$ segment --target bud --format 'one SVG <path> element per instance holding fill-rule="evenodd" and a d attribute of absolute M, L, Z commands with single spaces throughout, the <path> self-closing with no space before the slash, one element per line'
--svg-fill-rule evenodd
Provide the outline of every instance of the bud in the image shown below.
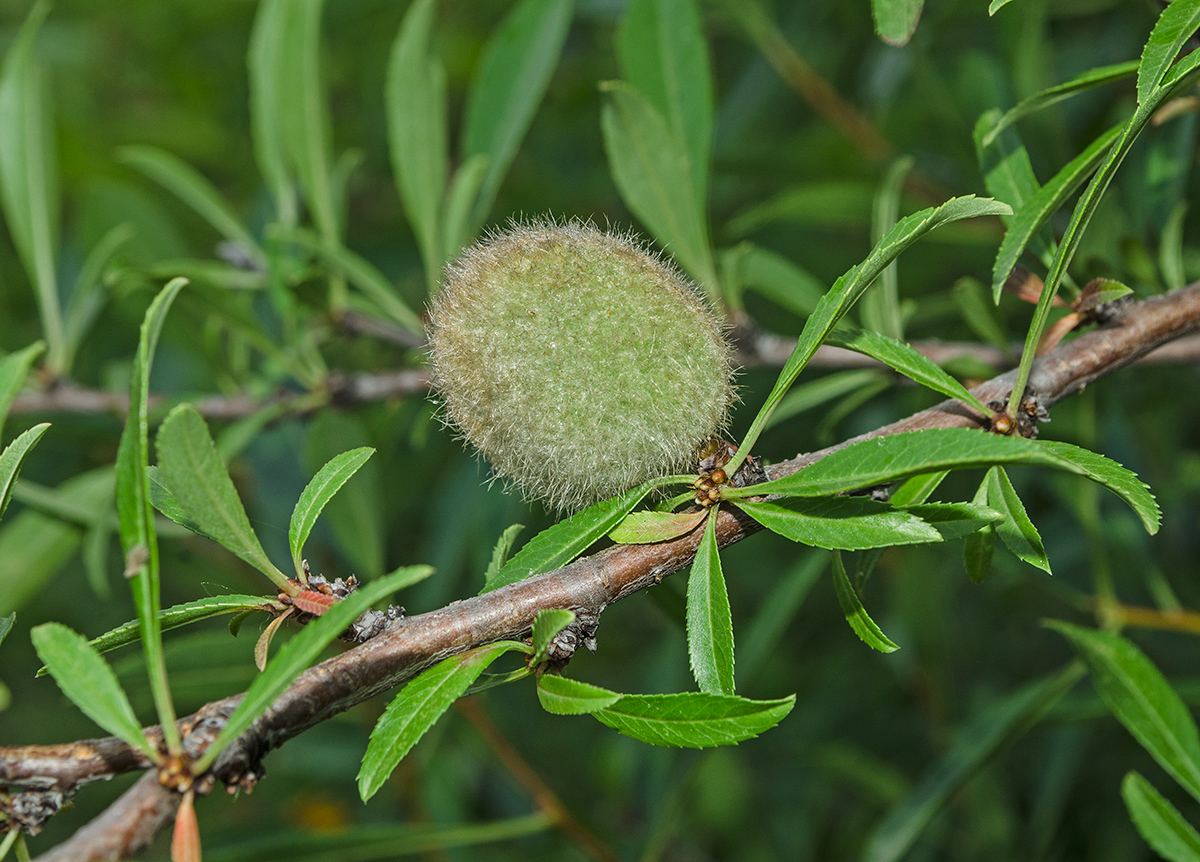
<path fill-rule="evenodd" d="M 627 235 L 601 232 L 589 224 L 539 221 L 496 234 L 465 251 L 447 270 L 444 286 L 431 307 L 429 334 L 435 384 L 444 408 L 443 418 L 490 461 L 497 476 L 508 479 L 530 496 L 561 510 L 574 509 L 614 495 L 653 477 L 693 470 L 700 445 L 724 429 L 734 394 L 730 349 L 720 322 L 699 291 L 674 268 Z"/>

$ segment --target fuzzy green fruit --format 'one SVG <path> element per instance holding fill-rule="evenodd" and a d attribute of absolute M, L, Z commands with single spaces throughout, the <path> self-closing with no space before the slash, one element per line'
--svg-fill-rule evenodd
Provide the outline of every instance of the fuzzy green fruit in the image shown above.
<path fill-rule="evenodd" d="M 694 469 L 699 446 L 724 429 L 734 394 L 730 349 L 719 320 L 695 288 L 671 266 L 626 235 L 603 233 L 586 223 L 517 225 L 466 250 L 450 268 L 430 314 L 430 342 L 435 383 L 444 407 L 444 419 L 490 460 L 496 474 L 557 509 L 573 509 L 616 494 L 650 478 Z"/>

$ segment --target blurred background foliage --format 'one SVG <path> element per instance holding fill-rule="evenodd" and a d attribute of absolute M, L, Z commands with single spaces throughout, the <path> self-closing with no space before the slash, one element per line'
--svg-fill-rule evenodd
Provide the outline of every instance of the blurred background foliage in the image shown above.
<path fill-rule="evenodd" d="M 1091 623 L 1098 598 L 1163 609 L 1197 606 L 1200 477 L 1195 366 L 1128 368 L 1056 407 L 1042 435 L 1096 448 L 1139 472 L 1164 505 L 1163 531 L 1151 541 L 1124 507 L 1079 478 L 1017 470 L 1012 476 L 1047 545 L 1053 578 L 1000 550 L 985 584 L 970 583 L 955 545 L 886 550 L 866 593 L 867 607 L 901 649 L 885 657 L 866 648 L 844 625 L 829 577 L 828 556 L 765 533 L 726 551 L 742 695 L 799 698 L 783 725 L 740 747 L 703 752 L 651 749 L 581 718 L 554 718 L 538 709 L 529 682 L 491 690 L 437 724 L 368 807 L 359 803 L 353 782 L 380 699 L 319 726 L 267 758 L 268 777 L 250 797 L 201 799 L 197 806 L 208 859 L 384 859 L 408 849 L 433 859 L 586 858 L 585 842 L 536 820 L 516 819 L 501 828 L 531 834 L 479 848 L 452 846 L 476 831 L 422 839 L 386 831 L 489 824 L 538 810 L 529 781 L 505 759 L 511 747 L 611 853 L 620 859 L 881 860 L 1151 859 L 1119 800 L 1120 776 L 1133 767 L 1156 780 L 1163 774 L 1083 681 L 1036 722 L 1005 719 L 1013 693 L 1059 668 L 1074 654 L 1063 638 L 1040 627 L 1045 616 Z M 531 536 L 551 518 L 487 481 L 487 469 L 438 426 L 433 405 L 420 395 L 342 407 L 321 398 L 323 375 L 421 365 L 420 349 L 345 329 L 328 305 L 331 278 L 318 258 L 297 257 L 295 343 L 255 273 L 223 265 L 214 227 L 129 163 L 127 145 L 152 145 L 181 158 L 214 184 L 257 238 L 276 215 L 252 146 L 246 60 L 257 5 L 246 0 L 93 2 L 57 0 L 36 42 L 53 116 L 62 204 L 58 283 L 70 286 L 109 230 L 130 227 L 104 272 L 102 306 L 69 371 L 74 384 L 125 392 L 139 323 L 159 284 L 185 266 L 194 277 L 167 320 L 151 385 L 169 400 L 289 392 L 312 400 L 212 424 L 268 554 L 287 560 L 287 515 L 308 476 L 335 453 L 366 444 L 379 450 L 327 509 L 307 550 L 314 572 L 371 578 L 408 563 L 432 563 L 438 573 L 402 597 L 411 614 L 478 592 L 496 537 L 515 521 Z M 779 2 L 765 14 L 733 1 L 701 6 L 716 95 L 708 208 L 714 247 L 754 259 L 739 274 L 749 321 L 781 336 L 798 334 L 806 305 L 871 248 L 872 204 L 892 157 L 914 157 L 901 213 L 985 188 L 971 137 L 977 118 L 1090 68 L 1137 58 L 1160 7 L 1140 0 L 1016 0 L 989 19 L 981 3 L 930 3 L 910 43 L 896 48 L 876 38 L 867 2 Z M 7 744 L 65 741 L 97 734 L 46 678 L 35 681 L 29 626 L 57 619 L 92 637 L 134 616 L 112 532 L 112 471 L 123 416 L 105 411 L 12 415 L 5 439 L 47 418 L 55 423 L 29 461 L 0 533 L 0 615 L 19 612 L 0 665 L 0 738 Z M 319 61 L 343 194 L 341 242 L 374 265 L 418 312 L 426 296 L 426 272 L 391 171 L 385 104 L 385 69 L 407 5 L 383 0 L 331 2 L 321 18 Z M 626 5 L 618 0 L 578 0 L 558 65 L 485 223 L 546 213 L 643 230 L 614 184 L 600 129 L 604 82 L 623 74 L 613 43 Z M 1200 243 L 1185 208 L 1195 191 L 1196 114 L 1188 113 L 1144 133 L 1090 227 L 1072 273 L 1121 279 L 1143 297 L 1200 277 Z M 897 269 L 905 338 L 1019 340 L 1033 308 L 1008 296 L 989 318 L 971 311 L 972 277 L 986 284 L 1003 227 L 985 220 L 949 226 L 905 254 Z M 573 675 L 619 691 L 667 692 L 691 687 L 682 622 L 682 576 L 607 610 L 596 654 L 576 657 Z M 771 428 L 759 454 L 782 460 L 932 405 L 937 397 L 882 374 L 811 369 L 800 383 L 822 382 L 833 395 Z M 168 661 L 180 711 L 244 689 L 253 675 L 254 619 L 237 639 L 217 620 L 167 635 Z M 1044 180 L 1134 107 L 1129 80 L 1080 94 L 1017 125 L 1037 176 Z M 470 77 L 509 4 L 444 0 L 436 8 L 431 51 L 445 64 L 451 141 L 458 141 Z M 162 541 L 164 606 L 220 592 L 264 592 L 260 576 L 212 543 L 178 532 Z M 33 289 L 6 230 L 0 233 L 0 351 L 17 351 L 43 336 Z M 846 139 L 767 60 L 783 44 L 875 128 L 880 142 Z M 1190 702 L 1200 698 L 1197 640 L 1189 634 L 1135 630 L 1132 635 Z M 131 782 L 87 787 L 31 846 L 45 848 L 73 832 Z M 140 654 L 111 656 L 144 721 L 153 720 Z M 775 368 L 744 369 L 739 435 L 775 378 Z M 6 54 L 31 6 L 24 0 L 0 0 L 0 47 Z M 953 475 L 937 497 L 969 500 L 973 477 Z M 1155 781 L 1194 823 L 1200 812 L 1170 781 Z M 972 380 L 999 371 L 974 363 L 953 368 Z"/>

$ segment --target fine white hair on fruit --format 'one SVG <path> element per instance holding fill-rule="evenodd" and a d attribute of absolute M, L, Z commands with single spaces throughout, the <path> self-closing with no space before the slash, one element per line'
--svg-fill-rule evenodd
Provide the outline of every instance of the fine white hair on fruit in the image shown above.
<path fill-rule="evenodd" d="M 442 406 L 442 418 L 490 461 L 496 474 L 556 509 L 569 511 L 621 492 L 648 479 L 693 469 L 699 446 L 724 430 L 735 393 L 731 352 L 721 321 L 695 286 L 666 261 L 651 252 L 629 234 L 600 231 L 588 222 L 539 220 L 497 232 L 468 249 L 447 268 L 443 286 L 430 308 L 429 339 L 434 381 Z"/>

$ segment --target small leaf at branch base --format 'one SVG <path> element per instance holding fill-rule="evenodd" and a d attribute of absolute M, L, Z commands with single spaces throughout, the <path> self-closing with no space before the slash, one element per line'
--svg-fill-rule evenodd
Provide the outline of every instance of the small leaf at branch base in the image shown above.
<path fill-rule="evenodd" d="M 376 793 L 399 762 L 424 734 L 492 662 L 506 651 L 524 647 L 514 642 L 499 642 L 446 659 L 408 683 L 390 704 L 375 726 L 357 778 L 361 798 L 366 802 Z"/>
<path fill-rule="evenodd" d="M 525 527 L 521 524 L 514 524 L 506 528 L 494 546 L 492 557 L 484 576 L 485 588 L 505 564 L 510 550 L 517 536 Z"/>
<path fill-rule="evenodd" d="M 321 511 L 328 502 L 371 456 L 375 450 L 369 447 L 361 447 L 341 454 L 328 461 L 306 486 L 294 508 L 289 529 L 289 538 L 294 566 L 298 576 L 302 574 L 302 562 L 301 558 L 303 546 Z"/>
<path fill-rule="evenodd" d="M 638 544 L 668 541 L 690 532 L 704 519 L 707 511 L 703 509 L 695 512 L 680 512 L 641 511 L 631 513 L 609 534 L 609 538 L 620 544 Z"/>
<path fill-rule="evenodd" d="M 197 818 L 194 807 L 194 792 L 189 789 L 184 795 L 176 814 L 170 850 L 171 862 L 201 862 L 201 844 Z"/>
<path fill-rule="evenodd" d="M 776 725 L 791 711 L 795 701 L 794 695 L 779 700 L 757 701 L 739 697 L 694 692 L 662 695 L 626 695 L 612 706 L 593 713 L 598 720 L 617 731 L 649 744 L 673 747 L 703 748 L 735 744 L 755 736 Z"/>
<path fill-rule="evenodd" d="M 551 674 L 544 674 L 538 678 L 537 685 L 539 702 L 547 712 L 557 715 L 577 715 L 590 714 L 613 705 L 622 699 L 623 695 L 600 687 L 569 678 Z"/>
<path fill-rule="evenodd" d="M 1127 773 L 1122 783 L 1121 793 L 1131 818 L 1139 833 L 1155 852 L 1170 862 L 1200 862 L 1200 836 L 1192 826 L 1185 821 L 1177 809 L 1167 800 L 1139 773 L 1132 771 Z"/>
<path fill-rule="evenodd" d="M 569 610 L 554 609 L 540 611 L 536 616 L 532 629 L 532 646 L 534 651 L 529 664 L 534 667 L 546 660 L 549 647 L 555 636 L 575 620 L 575 613 Z"/>
<path fill-rule="evenodd" d="M 852 629 L 865 644 L 881 652 L 888 653 L 896 651 L 900 648 L 887 637 L 868 615 L 847 575 L 840 553 L 835 551 L 833 555 L 833 573 L 835 589 L 839 603 L 846 618 Z"/>

